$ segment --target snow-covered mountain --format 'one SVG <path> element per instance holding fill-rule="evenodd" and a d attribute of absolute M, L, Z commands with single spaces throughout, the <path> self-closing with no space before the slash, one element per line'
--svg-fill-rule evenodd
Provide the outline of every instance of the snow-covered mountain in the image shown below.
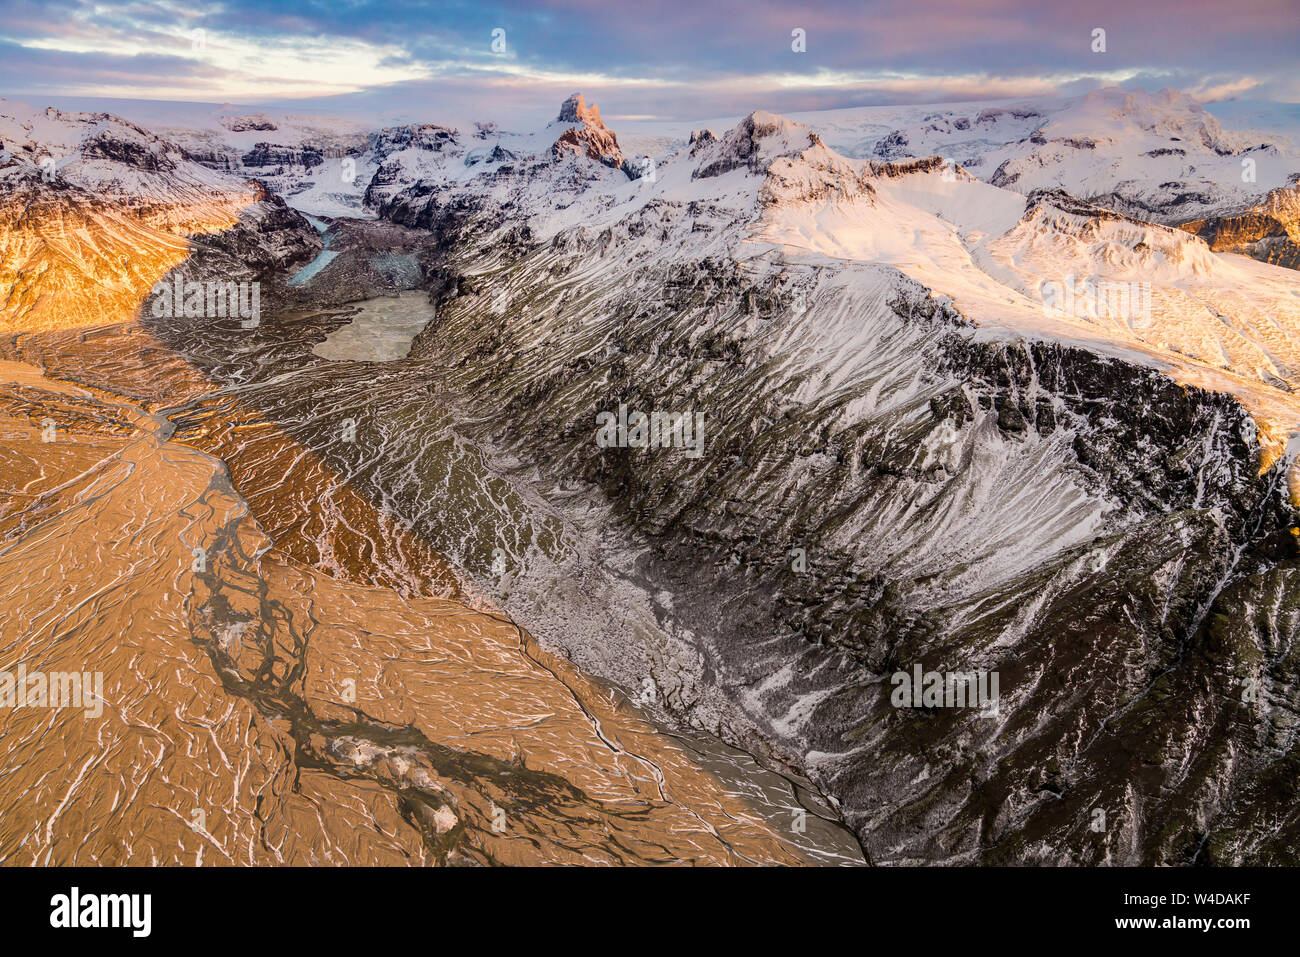
<path fill-rule="evenodd" d="M 696 131 L 636 180 L 588 155 L 549 149 L 551 131 L 512 145 L 513 160 L 465 165 L 469 145 L 456 137 L 400 161 L 377 206 L 381 215 L 434 232 L 444 252 L 437 316 L 412 353 L 436 362 L 473 414 L 468 430 L 524 469 L 600 488 L 631 543 L 622 560 L 656 590 L 672 628 L 650 641 L 607 630 L 620 654 L 590 658 L 547 603 L 543 576 L 528 578 L 529 555 L 508 608 L 584 665 L 629 688 L 653 679 L 675 713 L 811 775 L 836 797 L 877 861 L 1185 861 L 1198 855 L 1195 834 L 1264 812 L 1247 797 L 1271 760 L 1280 695 L 1245 711 L 1231 692 L 1247 659 L 1262 661 L 1248 678 L 1277 690 L 1296 686 L 1294 661 L 1257 658 L 1274 639 L 1242 622 L 1229 655 L 1206 628 L 1237 629 L 1261 573 L 1282 573 L 1294 559 L 1285 454 L 1299 422 L 1294 394 L 1300 277 L 1293 271 L 1215 252 L 1191 233 L 1134 219 L 1052 189 L 1025 193 L 983 182 L 940 158 L 883 162 L 841 156 L 805 125 L 758 111 L 728 131 Z M 891 708 L 888 675 L 918 662 L 943 671 L 999 670 L 1004 694 L 1000 719 Z M 701 414 L 708 425 L 705 455 L 601 447 L 592 439 L 599 412 L 622 408 Z M 1274 836 L 1222 832 L 1209 853 L 1215 861 L 1286 857 Z M 1088 812 L 1099 805 L 1124 823 L 1089 837 Z M 1214 751 L 1190 777 L 1180 769 L 1204 748 Z M 1157 772 L 1133 778 L 1153 747 Z M 1215 722 L 1235 728 L 1211 740 L 1201 729 Z"/>
<path fill-rule="evenodd" d="M 211 131 L 201 155 L 108 116 L 46 117 L 55 130 L 15 118 L 2 135 L 15 163 L 3 240 L 26 261 L 106 234 L 118 244 L 89 258 L 60 251 L 60 268 L 22 266 L 10 284 L 27 304 L 104 279 L 113 254 L 170 237 L 179 261 L 209 218 L 223 256 L 278 277 L 315 239 L 275 194 L 354 238 L 300 283 L 295 304 L 336 308 L 354 280 L 406 242 L 405 270 L 437 310 L 400 363 L 384 373 L 299 350 L 303 309 L 237 347 L 178 320 L 147 325 L 157 340 L 291 430 L 305 453 L 219 397 L 187 424 L 188 440 L 239 461 L 234 484 L 266 526 L 336 573 L 429 550 L 470 577 L 494 575 L 481 558 L 498 554 L 512 576 L 501 606 L 548 647 L 625 690 L 652 688 L 646 711 L 703 729 L 812 781 L 833 801 L 875 862 L 1094 863 L 1293 862 L 1300 810 L 1275 794 L 1294 777 L 1300 556 L 1292 475 L 1300 426 L 1300 272 L 1250 258 L 1274 232 L 1227 224 L 1258 205 L 1288 224 L 1290 146 L 1227 132 L 1184 96 L 1101 93 L 1058 104 L 845 111 L 808 124 L 759 110 L 734 123 L 622 133 L 577 94 L 536 131 L 403 122 L 327 146 L 252 110 Z M 1001 675 L 997 713 L 895 704 L 891 677 L 913 669 Z M 599 417 L 631 411 L 687 415 L 701 424 L 696 448 L 598 441 Z M 337 442 L 337 421 L 357 403 L 373 404 L 377 446 Z M 96 217 L 47 235 L 23 213 L 32 200 L 50 204 L 40 222 L 56 223 L 73 196 Z M 275 170 L 251 201 L 224 145 L 238 142 L 239 167 Z M 56 141 L 70 151 L 63 183 L 40 180 L 40 160 Z M 516 522 L 502 501 L 527 494 L 545 506 L 546 522 Z M 373 538 L 349 528 L 367 501 L 382 504 Z M 426 416 L 454 409 L 454 436 L 419 431 Z M 352 501 L 295 519 L 321 488 Z M 474 462 L 462 474 L 429 457 L 439 444 Z M 252 208 L 276 228 L 244 236 Z M 153 231 L 137 240 L 109 213 Z"/>
<path fill-rule="evenodd" d="M 1300 167 L 1300 145 L 1286 135 L 1225 131 L 1218 120 L 1187 94 L 1167 89 L 1154 94 L 1108 88 L 1070 99 L 1002 103 L 986 106 L 965 104 L 891 111 L 877 107 L 797 116 L 819 129 L 826 141 L 849 155 L 887 159 L 940 155 L 963 166 L 982 180 L 1027 194 L 1037 189 L 1059 189 L 1117 211 L 1164 223 L 1177 223 L 1248 204 L 1281 185 Z"/>
<path fill-rule="evenodd" d="M 366 191 L 366 202 L 397 223 L 428 228 L 472 216 L 504 227 L 512 236 L 525 229 L 532 240 L 565 242 L 576 221 L 585 235 L 607 229 L 615 238 L 649 217 L 660 223 L 650 255 L 664 263 L 720 245 L 742 260 L 776 250 L 789 261 L 816 265 L 873 263 L 887 266 L 946 299 L 988 337 L 1002 330 L 1091 347 L 1169 372 L 1177 380 L 1230 392 L 1254 412 L 1275 455 L 1300 426 L 1300 406 L 1292 398 L 1300 368 L 1300 277 L 1285 269 L 1216 253 L 1189 232 L 1125 216 L 1057 190 L 1021 191 L 986 183 L 941 158 L 889 162 L 849 159 L 827 146 L 815 130 L 760 111 L 720 137 L 708 130 L 649 162 L 645 178 L 634 179 L 591 152 L 557 150 L 565 125 L 558 122 L 531 136 L 500 137 L 489 146 L 441 128 L 434 141 L 378 150 L 384 162 Z M 1126 311 L 1083 301 L 1098 289 L 1136 295 Z M 1077 308 L 1065 304 L 1065 286 Z"/>
<path fill-rule="evenodd" d="M 1108 88 L 1077 97 L 921 106 L 863 107 L 793 114 L 790 118 L 811 127 L 830 146 L 846 157 L 894 161 L 939 155 L 967 169 L 974 177 L 1026 194 L 1041 189 L 1062 189 L 1074 196 L 1143 219 L 1172 225 L 1232 213 L 1260 203 L 1300 169 L 1300 147 L 1294 126 L 1225 129 L 1218 119 L 1185 93 L 1166 89 L 1154 94 Z M 360 201 L 390 144 L 384 145 L 382 129 L 412 129 L 422 124 L 404 122 L 369 128 L 356 119 L 226 107 L 190 115 L 182 126 L 171 111 L 139 109 L 141 115 L 157 119 L 146 124 L 207 166 L 260 178 L 302 210 L 317 215 L 367 215 Z M 506 130 L 486 118 L 464 126 L 464 136 L 487 148 L 469 158 L 488 155 L 495 146 L 521 155 L 555 147 L 564 129 L 573 128 L 573 142 L 559 147 L 587 151 L 591 137 L 578 114 L 590 108 L 573 103 L 543 130 Z M 658 121 L 631 121 L 614 136 L 595 111 L 593 128 L 613 143 L 609 161 L 635 172 L 648 156 L 663 156 L 687 141 L 692 125 Z M 695 124 L 721 129 L 734 127 L 735 118 Z"/>
<path fill-rule="evenodd" d="M 321 242 L 308 224 L 262 184 L 203 166 L 175 144 L 111 114 L 35 111 L 4 100 L 0 104 L 0 188 L 4 193 L 0 217 L 0 329 L 10 331 L 113 323 L 130 319 L 155 283 L 201 245 L 209 251 L 209 269 L 225 278 L 247 279 L 310 254 Z"/>

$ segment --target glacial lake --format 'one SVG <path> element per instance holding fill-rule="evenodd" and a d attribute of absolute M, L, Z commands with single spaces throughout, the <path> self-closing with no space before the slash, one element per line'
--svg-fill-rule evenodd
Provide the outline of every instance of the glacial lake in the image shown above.
<path fill-rule="evenodd" d="M 426 291 L 415 290 L 366 300 L 359 304 L 360 311 L 345 325 L 336 330 L 313 348 L 314 354 L 323 358 L 339 361 L 386 362 L 405 358 L 415 337 L 435 315 Z"/>

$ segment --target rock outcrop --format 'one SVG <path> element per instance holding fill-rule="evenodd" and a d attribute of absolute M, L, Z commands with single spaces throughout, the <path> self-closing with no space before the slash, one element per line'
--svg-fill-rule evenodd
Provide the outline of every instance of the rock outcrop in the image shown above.
<path fill-rule="evenodd" d="M 257 144 L 241 158 L 244 167 L 255 168 L 277 167 L 282 171 L 287 167 L 299 167 L 308 170 L 323 163 L 322 153 L 317 149 L 310 147 L 284 147 L 263 142 Z"/>
<path fill-rule="evenodd" d="M 562 104 L 557 123 L 572 124 L 559 137 L 552 146 L 552 154 L 557 162 L 571 156 L 582 156 L 616 169 L 624 166 L 624 156 L 613 131 L 609 130 L 601 120 L 598 107 L 594 104 L 588 106 L 580 93 L 574 93 Z"/>
<path fill-rule="evenodd" d="M 1204 239 L 1211 249 L 1248 255 L 1261 261 L 1300 270 L 1300 174 L 1296 174 L 1289 185 L 1271 191 L 1263 202 L 1239 213 L 1184 223 L 1181 228 Z"/>

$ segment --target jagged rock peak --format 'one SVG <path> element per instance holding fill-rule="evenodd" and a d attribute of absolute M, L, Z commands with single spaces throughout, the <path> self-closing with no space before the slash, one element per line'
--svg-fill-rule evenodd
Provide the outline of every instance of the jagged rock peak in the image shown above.
<path fill-rule="evenodd" d="M 595 104 L 588 106 L 581 93 L 575 92 L 569 96 L 562 105 L 559 113 L 558 122 L 576 123 L 599 127 L 604 126 L 600 116 L 599 109 Z"/>
<path fill-rule="evenodd" d="M 806 126 L 763 110 L 756 110 L 746 117 L 718 141 L 694 141 L 693 153 L 698 150 L 705 154 L 705 160 L 701 167 L 693 174 L 694 178 L 706 178 L 719 175 L 744 166 L 753 174 L 763 173 L 774 157 L 796 155 L 811 146 L 823 145 Z M 710 148 L 700 151 L 701 145 Z"/>
<path fill-rule="evenodd" d="M 705 148 L 711 144 L 718 142 L 718 138 L 712 129 L 703 128 L 705 129 L 694 130 L 690 135 L 689 143 L 691 156 L 695 156 L 701 149 Z"/>
<path fill-rule="evenodd" d="M 600 117 L 598 108 L 593 104 L 588 106 L 580 93 L 574 93 L 562 105 L 557 122 L 579 124 L 564 131 L 552 146 L 552 155 L 557 162 L 568 156 L 585 156 L 613 168 L 625 168 L 625 159 L 614 133 L 606 127 Z"/>

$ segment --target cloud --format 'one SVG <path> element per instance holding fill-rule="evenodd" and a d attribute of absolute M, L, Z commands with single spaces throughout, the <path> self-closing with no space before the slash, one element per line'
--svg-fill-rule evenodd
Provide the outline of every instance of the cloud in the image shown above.
<path fill-rule="evenodd" d="M 290 100 L 407 104 L 422 96 L 428 111 L 493 101 L 511 109 L 553 109 L 554 90 L 599 92 L 616 112 L 676 117 L 729 115 L 761 105 L 788 110 L 852 105 L 1051 95 L 1110 85 L 1181 86 L 1208 100 L 1239 96 L 1300 100 L 1294 66 L 1300 23 L 1284 0 L 1242 0 L 1238 2 L 1094 0 L 1085 6 L 1002 0 L 879 0 L 833 0 L 797 5 L 771 0 L 661 0 L 653 6 L 592 0 L 444 0 L 431 6 L 412 0 L 229 0 L 219 3 L 179 3 L 172 0 L 2 0 L 0 83 L 11 92 L 262 103 Z M 806 53 L 791 49 L 791 30 L 806 30 Z M 1092 52 L 1092 30 L 1106 30 L 1106 52 Z M 493 50 L 493 30 L 504 30 L 505 50 Z M 195 49 L 195 30 L 203 30 L 204 45 Z"/>

